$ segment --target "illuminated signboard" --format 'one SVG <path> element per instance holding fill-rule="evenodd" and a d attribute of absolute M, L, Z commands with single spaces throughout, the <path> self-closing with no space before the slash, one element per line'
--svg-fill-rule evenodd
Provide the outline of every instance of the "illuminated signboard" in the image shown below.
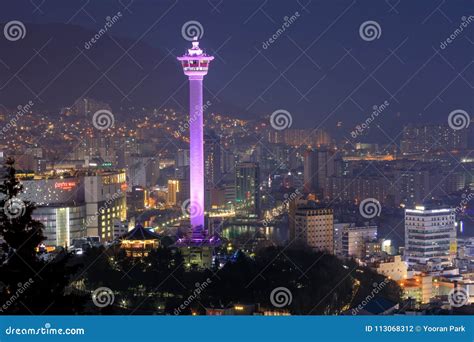
<path fill-rule="evenodd" d="M 55 189 L 67 190 L 71 190 L 72 189 L 76 186 L 76 182 L 56 182 L 55 185 Z"/>

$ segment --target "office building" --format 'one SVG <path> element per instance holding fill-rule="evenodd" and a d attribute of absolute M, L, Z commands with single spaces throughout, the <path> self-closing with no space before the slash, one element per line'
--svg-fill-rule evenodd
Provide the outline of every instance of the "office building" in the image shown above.
<path fill-rule="evenodd" d="M 293 227 L 294 231 L 290 233 L 290 239 L 292 236 L 296 244 L 301 244 L 318 251 L 325 251 L 329 253 L 334 253 L 333 213 L 332 209 L 325 208 L 312 201 L 304 200 L 296 200 L 289 219 L 294 221 Z"/>
<path fill-rule="evenodd" d="M 321 198 L 325 197 L 324 191 L 327 178 L 335 175 L 335 157 L 334 152 L 322 147 L 321 149 L 311 150 L 306 151 L 304 155 L 304 189 L 306 193 L 316 193 Z"/>
<path fill-rule="evenodd" d="M 467 148 L 468 138 L 468 130 L 455 130 L 447 125 L 434 124 L 430 125 L 414 125 L 404 126 L 403 133 L 401 140 L 401 152 L 406 155 L 413 154 L 440 151 L 447 151 L 462 150 Z"/>
<path fill-rule="evenodd" d="M 82 178 L 71 177 L 69 178 L 31 179 L 22 181 L 24 189 L 24 192 L 20 194 L 20 198 L 35 203 L 37 208 L 32 212 L 32 218 L 41 222 L 45 227 L 44 231 L 45 239 L 44 244 L 48 246 L 59 246 L 66 247 L 72 244 L 73 239 L 83 238 L 87 235 L 87 231 L 85 223 L 86 219 L 86 205 L 84 201 L 84 187 Z"/>
<path fill-rule="evenodd" d="M 408 266 L 406 262 L 402 260 L 402 258 L 399 254 L 392 257 L 381 261 L 376 265 L 376 271 L 380 274 L 384 275 L 390 279 L 397 281 L 407 278 L 408 272 Z"/>
<path fill-rule="evenodd" d="M 174 179 L 169 179 L 168 181 L 167 194 L 166 204 L 170 206 L 175 206 L 178 202 L 180 190 L 180 180 Z"/>
<path fill-rule="evenodd" d="M 128 181 L 128 185 L 130 188 L 136 185 L 147 187 L 151 187 L 156 185 L 160 174 L 160 170 L 159 159 L 155 157 L 133 156 L 130 159 L 130 165 L 127 171 Z"/>
<path fill-rule="evenodd" d="M 176 156 L 175 165 L 177 167 L 189 166 L 190 164 L 190 153 L 189 149 L 178 149 Z"/>
<path fill-rule="evenodd" d="M 36 207 L 32 215 L 32 219 L 40 221 L 44 225 L 44 229 L 43 233 L 46 239 L 43 243 L 47 246 L 61 246 L 66 248 L 71 245 L 74 239 L 85 238 L 87 231 L 85 226 L 86 208 L 84 204 L 78 205 L 62 205 L 57 204 L 53 205 Z"/>
<path fill-rule="evenodd" d="M 104 241 L 109 241 L 114 239 L 114 227 L 115 221 L 125 221 L 127 212 L 126 197 L 125 193 L 127 189 L 126 178 L 125 172 L 119 171 L 105 171 L 91 174 L 84 176 L 84 193 L 87 215 L 86 223 L 88 236 L 99 236 Z"/>
<path fill-rule="evenodd" d="M 390 184 L 386 177 L 345 176 L 341 177 L 335 177 L 328 177 L 326 184 L 325 199 L 329 201 L 338 201 L 359 202 L 367 198 L 375 198 L 380 201 L 380 203 L 385 204 L 389 198 Z"/>
<path fill-rule="evenodd" d="M 417 207 L 414 209 L 405 209 L 405 259 L 410 265 L 414 265 L 418 264 L 425 265 L 429 262 L 442 266 L 449 265 L 456 254 L 457 249 L 456 244 L 455 210 L 450 208 L 434 209 L 426 209 L 423 207 Z"/>
<path fill-rule="evenodd" d="M 245 163 L 239 163 L 236 167 L 235 190 L 235 202 L 236 214 L 247 217 L 252 217 L 259 218 L 261 213 L 260 206 L 260 169 L 258 163 L 243 162 Z"/>
<path fill-rule="evenodd" d="M 290 128 L 280 131 L 274 129 L 270 129 L 267 133 L 267 138 L 270 143 L 279 144 L 283 144 L 290 145 L 295 147 L 304 146 L 311 146 L 316 147 L 329 145 L 331 141 L 330 135 L 325 131 L 321 129 L 299 129 Z"/>
<path fill-rule="evenodd" d="M 211 189 L 216 187 L 221 180 L 221 153 L 220 138 L 214 132 L 210 132 L 204 135 L 204 139 L 205 175 L 205 184 L 207 189 Z"/>
<path fill-rule="evenodd" d="M 410 169 L 404 170 L 395 170 L 395 182 L 393 188 L 397 190 L 394 192 L 395 204 L 403 204 L 407 206 L 413 206 L 424 201 L 430 192 L 430 171 L 420 169 L 416 170 Z"/>
<path fill-rule="evenodd" d="M 147 192 L 143 186 L 132 186 L 132 190 L 128 193 L 128 197 L 127 201 L 129 209 L 133 212 L 140 212 L 144 210 L 146 205 L 147 193 Z"/>
<path fill-rule="evenodd" d="M 358 226 L 354 223 L 338 223 L 334 225 L 334 232 L 335 254 L 344 257 L 352 257 L 362 259 L 366 257 L 366 253 L 367 243 L 370 242 L 376 241 L 377 237 L 377 226 Z"/>

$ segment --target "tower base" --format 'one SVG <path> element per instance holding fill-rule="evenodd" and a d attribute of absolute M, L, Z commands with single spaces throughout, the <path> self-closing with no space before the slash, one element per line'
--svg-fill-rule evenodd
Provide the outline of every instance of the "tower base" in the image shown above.
<path fill-rule="evenodd" d="M 189 230 L 188 234 L 184 237 L 180 239 L 173 245 L 180 250 L 187 269 L 203 269 L 210 268 L 212 265 L 213 253 L 215 248 L 220 246 L 222 242 L 219 236 L 215 235 L 208 237 L 202 227 L 198 227 Z"/>
<path fill-rule="evenodd" d="M 207 269 L 211 268 L 212 264 L 213 256 L 213 252 L 214 248 L 209 246 L 204 246 L 200 247 L 196 246 L 187 246 L 179 248 L 184 260 L 185 264 L 185 268 L 189 270 L 192 269 Z"/>

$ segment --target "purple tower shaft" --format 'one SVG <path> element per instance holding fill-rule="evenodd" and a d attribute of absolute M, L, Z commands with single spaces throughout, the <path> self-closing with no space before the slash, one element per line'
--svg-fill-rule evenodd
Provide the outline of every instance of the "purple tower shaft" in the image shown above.
<path fill-rule="evenodd" d="M 189 76 L 190 98 L 190 159 L 191 163 L 190 168 L 190 206 L 194 212 L 191 216 L 191 226 L 195 229 L 204 228 L 204 151 L 203 128 L 203 76 Z"/>
<path fill-rule="evenodd" d="M 198 241 L 205 239 L 203 232 L 205 228 L 204 176 L 204 146 L 203 127 L 204 123 L 203 116 L 203 77 L 207 74 L 210 62 L 215 58 L 207 54 L 199 47 L 199 43 L 196 38 L 192 43 L 192 46 L 185 55 L 177 58 L 181 63 L 183 68 L 184 74 L 188 76 L 190 88 L 190 101 L 189 116 L 190 138 L 190 201 L 189 208 L 192 233 L 191 240 Z"/>

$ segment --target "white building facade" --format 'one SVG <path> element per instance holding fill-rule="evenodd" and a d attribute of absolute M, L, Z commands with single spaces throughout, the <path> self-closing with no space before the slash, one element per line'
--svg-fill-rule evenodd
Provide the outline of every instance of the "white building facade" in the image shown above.
<path fill-rule="evenodd" d="M 429 262 L 434 262 L 443 265 L 450 265 L 457 252 L 455 220 L 455 210 L 450 208 L 436 209 L 427 210 L 423 207 L 416 207 L 416 209 L 405 209 L 405 259 L 409 265 L 421 264 L 425 265 Z"/>

